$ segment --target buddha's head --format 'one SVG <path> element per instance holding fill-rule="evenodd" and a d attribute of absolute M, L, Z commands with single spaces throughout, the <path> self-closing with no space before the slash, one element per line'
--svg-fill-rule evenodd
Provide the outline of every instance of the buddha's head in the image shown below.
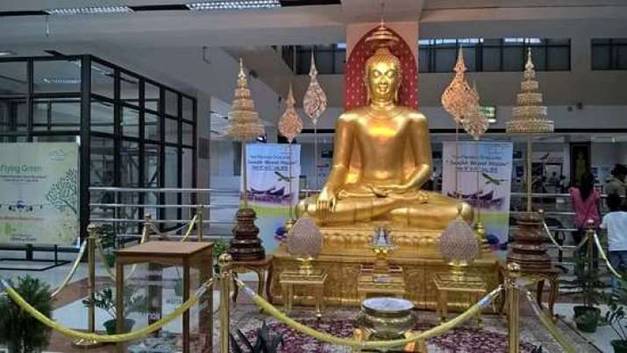
<path fill-rule="evenodd" d="M 379 102 L 396 102 L 398 91 L 401 81 L 401 64 L 399 58 L 394 55 L 386 48 L 379 48 L 371 57 L 367 59 L 365 66 L 365 82 L 368 92 L 368 101 Z"/>

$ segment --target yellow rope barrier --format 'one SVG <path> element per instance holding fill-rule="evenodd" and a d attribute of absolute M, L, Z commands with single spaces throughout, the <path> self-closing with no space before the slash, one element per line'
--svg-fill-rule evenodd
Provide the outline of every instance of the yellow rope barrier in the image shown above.
<path fill-rule="evenodd" d="M 0 282 L 8 295 L 15 303 L 32 316 L 43 324 L 60 333 L 71 337 L 100 342 L 116 343 L 134 340 L 144 337 L 153 332 L 154 332 L 175 319 L 193 306 L 198 303 L 199 299 L 205 292 L 209 288 L 213 285 L 213 278 L 206 282 L 185 302 L 172 312 L 161 319 L 145 327 L 128 333 L 111 335 L 101 335 L 93 333 L 88 333 L 72 329 L 59 324 L 42 313 L 32 306 L 4 280 L 0 280 Z"/>
<path fill-rule="evenodd" d="M 526 291 L 526 297 L 530 304 L 534 312 L 538 317 L 541 322 L 549 332 L 554 339 L 558 342 L 567 353 L 577 353 L 576 350 L 562 334 L 552 321 L 543 311 L 536 302 L 535 299 L 530 291 Z"/>
<path fill-rule="evenodd" d="M 190 222 L 188 229 L 182 239 L 179 241 L 184 242 L 187 240 L 191 233 L 196 222 L 198 215 L 196 213 Z"/>
<path fill-rule="evenodd" d="M 557 242 L 553 236 L 548 226 L 544 221 L 543 225 L 545 232 L 551 241 L 560 251 L 570 250 L 560 245 Z M 574 249 L 571 249 L 575 251 L 582 247 L 586 242 L 587 241 L 587 237 L 586 237 L 577 245 L 576 245 Z"/>
<path fill-rule="evenodd" d="M 51 298 L 56 297 L 67 285 L 73 277 L 79 265 L 82 258 L 87 247 L 87 241 L 83 241 L 83 242 L 71 268 L 61 284 L 50 294 Z"/>
<path fill-rule="evenodd" d="M 609 261 L 601 244 L 597 234 L 594 231 L 593 236 L 593 238 L 596 245 L 599 251 L 599 253 L 600 257 L 604 260 L 609 271 L 615 276 L 619 279 L 623 279 L 622 275 L 617 272 L 613 267 Z"/>
<path fill-rule="evenodd" d="M 411 336 L 404 339 L 400 339 L 384 341 L 362 341 L 334 336 L 311 328 L 298 322 L 286 315 L 244 284 L 241 280 L 236 278 L 235 280 L 237 284 L 264 312 L 269 314 L 293 329 L 322 341 L 333 344 L 360 348 L 365 349 L 383 349 L 403 346 L 409 343 L 430 338 L 441 334 L 450 330 L 476 315 L 485 307 L 491 303 L 497 295 L 501 293 L 502 289 L 501 285 L 496 289 L 487 295 L 463 313 L 447 322 L 416 335 Z"/>

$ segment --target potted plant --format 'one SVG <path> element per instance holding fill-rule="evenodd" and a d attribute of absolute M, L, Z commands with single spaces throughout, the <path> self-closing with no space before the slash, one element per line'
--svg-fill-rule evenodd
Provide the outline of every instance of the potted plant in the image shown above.
<path fill-rule="evenodd" d="M 578 264 L 580 269 L 576 275 L 576 284 L 581 290 L 581 296 L 583 301 L 583 305 L 574 306 L 574 320 L 578 330 L 590 333 L 596 332 L 601 313 L 600 309 L 595 306 L 603 295 L 599 289 L 598 275 L 596 269 L 590 267 L 585 256 L 581 256 L 576 259 L 578 263 L 583 262 L 583 264 Z"/>
<path fill-rule="evenodd" d="M 39 352 L 46 348 L 48 344 L 50 335 L 50 329 L 38 321 L 29 314 L 24 311 L 7 296 L 4 296 L 0 298 L 0 326 L 0 343 L 6 344 L 10 353 L 26 353 Z M 17 285 L 13 287 L 24 299 L 45 316 L 51 317 L 52 309 L 52 299 L 50 295 L 50 287 L 46 284 L 38 279 L 28 276 L 17 278 Z"/>
<path fill-rule="evenodd" d="M 115 234 L 113 225 L 109 224 L 103 224 L 102 227 L 102 232 L 101 236 L 100 241 L 103 251 L 104 259 L 107 266 L 111 268 L 115 266 Z"/>
<path fill-rule="evenodd" d="M 271 332 L 265 321 L 263 321 L 262 326 L 256 330 L 256 340 L 254 344 L 248 340 L 248 338 L 244 335 L 240 329 L 235 330 L 239 339 L 243 345 L 241 348 L 235 337 L 230 333 L 229 335 L 233 353 L 246 353 L 243 347 L 247 348 L 249 353 L 276 353 L 278 349 L 279 345 L 283 344 L 283 339 L 281 335 L 276 335 Z"/>
<path fill-rule="evenodd" d="M 107 334 L 111 335 L 117 333 L 117 310 L 114 296 L 111 288 L 107 288 L 95 293 L 93 302 L 94 306 L 104 310 L 112 318 L 103 323 Z M 135 321 L 127 317 L 133 313 L 147 313 L 148 309 L 146 303 L 146 297 L 135 293 L 130 288 L 126 287 L 128 289 L 124 291 L 124 308 L 123 312 L 124 318 L 124 327 L 123 332 L 127 332 L 131 331 Z M 88 298 L 83 300 L 83 304 L 87 307 L 91 302 L 89 298 Z"/>
<path fill-rule="evenodd" d="M 625 310 L 623 306 L 627 301 L 627 282 L 621 280 L 620 282 L 619 288 L 607 296 L 608 300 L 607 302 L 609 310 L 607 312 L 605 316 L 605 320 L 607 323 L 617 335 L 618 339 L 610 341 L 615 353 L 627 353 L 627 336 L 625 318 Z"/>

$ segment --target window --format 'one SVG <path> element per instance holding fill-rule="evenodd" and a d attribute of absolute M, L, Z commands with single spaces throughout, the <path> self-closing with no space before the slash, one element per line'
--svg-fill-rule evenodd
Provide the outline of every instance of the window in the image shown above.
<path fill-rule="evenodd" d="M 335 44 L 306 46 L 284 46 L 282 49 L 282 57 L 285 63 L 298 75 L 305 75 L 309 73 L 311 61 L 311 55 L 313 51 L 317 69 L 320 74 L 343 74 L 346 60 L 346 47 L 345 43 L 339 43 Z"/>
<path fill-rule="evenodd" d="M 591 70 L 627 70 L 627 38 L 612 38 L 614 39 L 607 38 L 605 39 L 592 39 L 591 44 Z"/>
<path fill-rule="evenodd" d="M 451 72 L 456 60 L 458 48 L 463 47 L 464 59 L 468 71 L 486 72 L 522 71 L 526 62 L 527 48 L 531 49 L 536 71 L 553 71 L 570 70 L 570 39 L 511 38 L 492 39 L 476 38 L 461 38 L 459 39 L 419 39 L 419 71 L 423 73 L 436 72 Z"/>

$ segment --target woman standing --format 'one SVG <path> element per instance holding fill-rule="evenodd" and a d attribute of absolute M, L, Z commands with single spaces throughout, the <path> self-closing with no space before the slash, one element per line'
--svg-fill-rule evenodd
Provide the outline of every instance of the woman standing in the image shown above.
<path fill-rule="evenodd" d="M 576 245 L 580 244 L 585 235 L 586 230 L 588 226 L 588 222 L 592 221 L 591 225 L 595 228 L 599 227 L 600 221 L 599 207 L 600 197 L 600 193 L 594 189 L 594 175 L 588 171 L 581 175 L 579 186 L 570 188 L 571 199 L 575 215 L 574 224 L 577 230 L 572 234 Z M 586 246 L 582 246 L 579 250 L 579 255 L 585 256 Z M 594 253 L 594 266 L 596 269 L 598 265 L 597 258 L 597 250 Z M 578 262 L 576 270 L 577 274 L 582 269 Z"/>

